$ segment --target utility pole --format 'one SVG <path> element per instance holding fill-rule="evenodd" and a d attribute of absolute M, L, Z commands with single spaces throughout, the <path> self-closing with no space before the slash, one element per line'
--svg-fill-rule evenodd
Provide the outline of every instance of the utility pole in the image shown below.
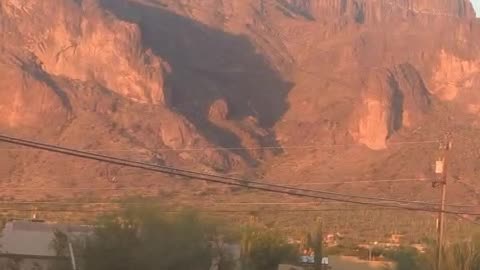
<path fill-rule="evenodd" d="M 322 261 L 323 259 L 323 221 L 320 221 L 320 224 L 317 225 L 317 230 L 314 237 L 314 259 L 315 269 L 318 270 L 324 270 L 324 266 Z"/>
<path fill-rule="evenodd" d="M 68 241 L 68 244 L 70 256 L 72 267 L 73 270 L 77 270 L 77 266 L 75 257 L 72 243 L 69 239 Z"/>
<path fill-rule="evenodd" d="M 442 264 L 442 259 L 444 242 L 445 220 L 445 208 L 447 188 L 447 164 L 449 156 L 449 153 L 452 147 L 452 143 L 451 139 L 450 134 L 447 134 L 444 141 L 440 147 L 440 149 L 442 152 L 442 157 L 436 161 L 435 170 L 436 175 L 437 173 L 437 180 L 433 183 L 433 187 L 441 186 L 441 203 L 438 216 L 437 231 L 437 239 L 436 262 L 436 270 L 441 270 Z"/>

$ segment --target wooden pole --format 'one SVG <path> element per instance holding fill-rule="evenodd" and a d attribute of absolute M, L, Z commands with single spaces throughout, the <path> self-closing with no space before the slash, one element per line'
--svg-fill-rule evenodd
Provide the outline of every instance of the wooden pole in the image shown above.
<path fill-rule="evenodd" d="M 443 157 L 443 161 L 441 174 L 440 181 L 436 182 L 441 185 L 441 203 L 439 211 L 438 219 L 437 236 L 436 264 L 436 270 L 441 270 L 442 266 L 444 240 L 445 226 L 445 208 L 447 188 L 447 168 L 448 154 L 452 147 L 452 143 L 448 134 L 443 147 L 444 152 Z"/>

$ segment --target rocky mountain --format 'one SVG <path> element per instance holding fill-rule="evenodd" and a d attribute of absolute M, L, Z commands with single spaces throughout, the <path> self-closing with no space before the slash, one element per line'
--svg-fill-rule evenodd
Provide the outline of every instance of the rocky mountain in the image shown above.
<path fill-rule="evenodd" d="M 455 144 L 451 170 L 457 181 L 449 195 L 459 200 L 477 202 L 479 195 L 475 178 L 480 170 L 478 163 L 480 96 L 477 90 L 480 86 L 480 23 L 469 0 L 49 0 L 0 0 L 0 93 L 0 129 L 2 133 L 162 164 L 302 184 L 362 179 L 405 179 L 433 177 L 432 165 L 438 154 L 438 141 L 447 132 L 452 132 Z M 111 186 L 108 175 L 114 174 L 121 185 L 153 185 L 157 180 L 154 175 L 138 175 L 122 168 L 109 168 L 102 164 L 79 161 L 41 152 L 12 149 L 5 144 L 2 149 L 0 172 L 5 186 Z M 325 185 L 321 188 L 345 192 L 382 193 L 386 196 L 432 197 L 431 186 L 422 182 L 360 183 Z M 4 194 L 15 197 L 27 195 L 5 189 Z M 39 198 L 52 194 L 38 193 Z"/>

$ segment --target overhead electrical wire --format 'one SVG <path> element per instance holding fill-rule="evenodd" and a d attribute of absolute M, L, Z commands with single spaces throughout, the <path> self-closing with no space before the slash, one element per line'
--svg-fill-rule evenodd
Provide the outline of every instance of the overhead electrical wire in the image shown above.
<path fill-rule="evenodd" d="M 97 161 L 121 166 L 141 169 L 196 180 L 200 180 L 213 183 L 240 187 L 267 192 L 309 198 L 319 199 L 349 203 L 361 205 L 388 207 L 415 211 L 434 212 L 439 212 L 440 210 L 432 208 L 421 208 L 402 205 L 384 205 L 380 203 L 372 202 L 358 201 L 348 198 L 335 198 L 324 196 L 302 193 L 297 193 L 303 189 L 297 189 L 286 186 L 274 185 L 240 179 L 196 172 L 170 167 L 122 159 L 114 157 L 95 154 L 57 146 L 36 142 L 8 136 L 0 135 L 0 141 L 9 143 L 38 149 L 79 158 Z M 451 211 L 446 209 L 443 213 L 456 214 L 479 215 L 479 213 Z M 304 189 L 304 192 L 313 192 L 317 193 L 322 192 Z M 408 201 L 411 204 L 416 204 L 416 202 Z M 337 195 L 349 196 L 350 195 L 338 194 Z"/>
<path fill-rule="evenodd" d="M 404 178 L 402 179 L 382 179 L 374 180 L 376 179 L 364 180 L 359 179 L 357 180 L 340 181 L 322 182 L 309 182 L 301 183 L 300 185 L 310 186 L 321 185 L 336 185 L 347 184 L 368 183 L 381 183 L 402 182 L 430 182 L 434 180 L 435 179 L 427 178 Z"/>
<path fill-rule="evenodd" d="M 314 209 L 246 209 L 242 210 L 236 209 L 232 210 L 232 209 L 225 210 L 219 209 L 195 209 L 196 212 L 203 213 L 246 213 L 259 212 L 266 213 L 289 212 L 325 212 L 348 211 L 357 211 L 359 210 L 374 211 L 393 210 L 387 208 L 381 207 L 376 208 L 361 209 L 357 208 L 336 208 Z M 40 209 L 32 208 L 28 209 L 10 208 L 0 208 L 0 211 L 6 211 L 29 212 L 86 212 L 90 213 L 91 212 L 96 213 L 115 212 L 122 210 L 121 208 L 117 209 L 57 209 Z M 158 212 L 175 213 L 179 213 L 185 210 L 167 210 L 159 209 Z"/>
<path fill-rule="evenodd" d="M 105 205 L 151 205 L 156 203 L 149 200 L 141 201 L 35 201 L 31 200 L 29 201 L 11 200 L 9 201 L 0 201 L 0 205 L 100 205 L 98 206 Z M 301 206 L 310 205 L 320 205 L 318 206 L 333 205 L 335 202 L 327 202 L 305 203 L 290 203 L 268 202 L 233 202 L 231 203 L 207 203 L 207 204 L 216 206 L 220 205 L 229 206 L 256 205 L 261 206 L 270 206 L 289 205 L 296 206 L 303 205 Z M 389 204 L 383 204 L 382 207 L 386 208 L 390 208 L 392 206 Z M 338 201 L 336 205 L 343 203 L 339 202 Z M 118 197 L 113 199 L 119 199 Z"/>
<path fill-rule="evenodd" d="M 150 185 L 149 186 L 139 187 L 138 186 L 134 187 L 37 187 L 33 186 L 29 187 L 18 187 L 0 186 L 0 189 L 19 191 L 29 191 L 33 190 L 38 191 L 144 191 L 146 190 L 151 191 L 155 189 L 160 189 L 160 187 L 154 187 Z M 339 182 L 328 182 L 324 183 L 320 182 L 316 183 L 306 183 L 296 184 L 296 186 L 321 185 L 324 184 L 328 185 L 337 184 L 372 183 L 379 182 L 395 182 L 399 181 L 402 182 L 405 180 L 400 179 L 396 180 L 366 180 Z M 399 200 L 400 199 L 392 199 L 377 197 L 367 197 L 361 196 L 361 198 L 369 198 L 377 200 L 384 201 L 383 203 L 396 203 L 415 202 L 416 204 L 437 205 L 441 205 L 437 202 L 431 201 Z M 238 203 L 230 203 L 233 204 L 319 204 L 319 202 L 240 202 Z M 480 205 L 470 204 L 460 204 L 445 204 L 449 207 L 458 207 L 465 208 L 480 207 Z M 412 179 L 411 181 L 415 181 L 424 182 L 433 181 L 433 179 L 420 179 L 416 180 Z M 345 196 L 355 196 L 357 195 L 341 194 Z M 307 189 L 311 191 L 317 191 L 313 189 Z M 328 191 L 318 191 L 323 193 Z M 337 195 L 342 193 L 333 193 Z M 4 201 L 0 201 L 0 203 L 5 203 Z M 297 189 L 291 186 L 287 186 L 290 187 Z"/>
<path fill-rule="evenodd" d="M 0 189 L 17 190 L 21 191 L 26 190 L 88 190 L 86 191 L 93 190 L 120 191 L 127 190 L 134 190 L 157 189 L 162 187 L 156 186 L 151 185 L 147 186 L 113 187 L 77 187 L 79 186 L 71 187 L 56 187 L 34 186 L 20 186 L 10 186 L 0 185 Z M 343 181 L 321 182 L 307 182 L 295 183 L 296 186 L 305 186 L 338 185 L 346 184 L 369 183 L 380 183 L 403 182 L 430 182 L 435 180 L 433 179 L 414 178 L 410 179 L 402 179 L 380 180 L 353 180 Z M 289 185 L 293 184 L 288 182 L 282 183 L 276 182 L 276 184 Z M 8 182 L 14 182 L 14 179 L 9 179 Z M 46 180 L 52 180 L 50 179 L 43 179 Z M 39 179 L 34 179 L 37 181 Z"/>
<path fill-rule="evenodd" d="M 308 189 L 298 188 L 294 187 L 255 181 L 251 181 L 244 179 L 237 178 L 228 176 L 222 176 L 213 174 L 209 174 L 187 170 L 180 169 L 166 166 L 162 166 L 154 164 L 151 164 L 123 159 L 116 158 L 116 157 L 100 155 L 95 154 L 58 146 L 54 146 L 61 149 L 79 152 L 85 154 L 90 154 L 99 156 L 107 158 L 113 158 L 117 160 L 137 163 L 138 164 L 147 165 L 161 168 L 166 169 L 190 173 L 199 174 L 203 176 L 207 176 L 221 178 L 225 179 L 250 183 L 279 188 L 288 188 L 293 190 L 311 192 L 338 196 L 358 198 L 372 200 L 373 200 L 402 203 L 408 203 L 423 204 L 431 206 L 435 206 L 440 204 L 435 203 L 419 201 L 403 200 L 383 198 L 363 196 L 344 194 L 339 193 Z M 53 145 L 44 144 L 36 142 L 23 140 L 23 141 L 32 143 L 36 143 L 45 146 L 53 146 Z M 459 207 L 473 207 L 475 206 L 453 205 L 448 205 L 446 206 Z M 22 139 L 14 138 L 18 140 Z"/>
<path fill-rule="evenodd" d="M 344 194 L 319 190 L 315 190 L 282 185 L 269 183 L 274 181 L 263 182 L 244 179 L 229 176 L 225 176 L 182 169 L 154 164 L 152 164 L 124 159 L 111 156 L 97 154 L 78 150 L 59 146 L 26 140 L 8 136 L 0 135 L 0 141 L 21 145 L 38 149 L 48 150 L 47 151 L 73 155 L 72 153 L 81 155 L 79 156 L 85 158 L 93 157 L 93 159 L 102 159 L 96 161 L 106 161 L 103 159 L 108 159 L 112 161 L 123 163 L 126 162 L 132 163 L 136 165 L 147 166 L 167 170 L 171 172 L 192 174 L 199 175 L 203 177 L 210 177 L 219 178 L 225 180 L 229 180 L 236 181 L 236 183 L 261 185 L 262 186 L 286 189 L 304 192 L 309 192 L 351 198 L 357 198 L 371 200 L 405 203 L 423 204 L 431 206 L 439 204 L 418 201 L 414 202 L 406 200 L 401 200 L 354 195 Z M 119 166 L 124 164 L 115 164 Z"/>
<path fill-rule="evenodd" d="M 83 158 L 94 157 L 90 159 L 102 159 L 96 161 L 106 161 L 103 159 L 109 159 L 114 164 L 122 166 L 125 161 L 136 165 L 152 167 L 170 171 L 171 172 L 192 174 L 199 175 L 203 177 L 211 177 L 235 181 L 244 184 L 252 184 L 277 188 L 281 188 L 304 192 L 310 192 L 344 197 L 365 199 L 369 200 L 386 201 L 390 202 L 407 203 L 423 204 L 431 206 L 439 204 L 417 201 L 413 202 L 408 200 L 401 200 L 354 195 L 353 195 L 317 190 L 301 188 L 276 184 L 272 184 L 273 181 L 261 182 L 238 178 L 230 176 L 225 176 L 188 170 L 172 167 L 135 161 L 104 155 L 58 146 L 11 137 L 0 135 L 0 143 L 1 141 L 43 150 L 71 155 L 74 155 L 70 152 L 81 155 Z M 178 175 L 182 177 L 186 175 Z"/>
<path fill-rule="evenodd" d="M 351 143 L 347 144 L 326 144 L 310 145 L 272 146 L 244 147 L 213 147 L 191 148 L 149 148 L 131 149 L 107 148 L 103 149 L 81 148 L 76 148 L 76 150 L 83 151 L 91 151 L 92 153 L 99 152 L 140 152 L 144 151 L 157 152 L 190 152 L 210 150 L 259 150 L 278 149 L 282 150 L 295 149 L 321 149 L 331 147 L 363 146 L 365 144 L 357 143 Z M 411 141 L 389 142 L 386 144 L 389 146 L 404 145 L 427 144 L 435 144 L 440 142 L 437 140 L 422 140 L 418 141 Z M 0 151 L 12 151 L 16 152 L 31 151 L 39 151 L 34 149 L 10 148 L 0 148 Z"/>
<path fill-rule="evenodd" d="M 161 170 L 162 173 L 177 172 L 177 174 L 175 175 L 188 177 L 192 175 L 185 175 L 182 173 L 195 174 L 205 177 L 205 176 L 238 181 L 244 186 L 245 183 L 249 184 L 254 184 L 271 187 L 280 188 L 286 188 L 291 190 L 309 192 L 313 192 L 339 196 L 378 200 L 390 201 L 404 203 L 413 203 L 420 204 L 423 202 L 415 202 L 404 200 L 397 200 L 382 198 L 376 198 L 364 196 L 348 195 L 338 193 L 319 191 L 317 190 L 301 189 L 288 186 L 269 184 L 242 179 L 211 174 L 202 173 L 186 170 L 170 167 L 157 165 L 117 158 L 109 156 L 100 155 L 67 148 L 30 141 L 6 136 L 0 136 L 0 141 L 23 145 L 54 152 L 72 155 L 79 157 L 112 163 L 119 165 L 125 165 L 124 162 L 129 162 L 138 166 L 139 165 L 170 170 L 166 172 Z M 219 182 L 218 180 L 206 179 L 212 182 Z M 436 205 L 431 203 L 425 203 L 429 205 Z M 232 184 L 236 185 L 239 183 L 234 183 Z M 179 171 L 181 175 L 178 174 Z M 110 160 L 103 160 L 108 159 Z"/>
<path fill-rule="evenodd" d="M 34 186 L 23 187 L 15 186 L 10 186 L 0 185 L 0 189 L 19 190 L 110 190 L 114 191 L 129 190 L 137 190 L 150 189 L 161 188 L 158 186 L 141 186 L 119 187 L 56 187 Z M 343 181 L 307 182 L 295 183 L 296 186 L 306 186 L 329 185 L 356 184 L 359 183 L 375 183 L 408 182 L 430 182 L 435 180 L 431 178 L 401 178 L 399 179 L 373 179 L 367 180 L 357 179 L 353 180 L 351 179 Z M 279 184 L 286 185 L 293 184 L 288 182 L 280 183 L 276 182 L 273 184 Z M 14 182 L 14 179 L 3 180 L 5 181 Z M 44 180 L 51 180 L 49 179 L 41 179 Z M 81 181 L 80 179 L 75 181 Z M 270 182 L 264 182 L 268 184 Z M 38 181 L 37 177 L 35 180 Z"/>
<path fill-rule="evenodd" d="M 14 204 L 23 205 L 135 205 L 152 204 L 152 202 L 147 200 L 142 202 L 116 201 L 54 201 L 34 201 L 32 200 L 28 201 L 12 200 L 7 201 L 0 201 L 0 205 L 16 205 Z M 335 202 L 329 201 L 327 202 L 216 202 L 212 204 L 215 205 L 263 205 L 263 206 L 267 205 L 271 206 L 282 205 L 323 205 L 342 204 L 342 202 Z M 480 207 L 479 205 L 465 205 L 455 204 L 448 206 L 465 207 L 463 208 L 474 207 Z M 384 202 L 381 206 L 388 208 L 395 202 Z M 152 198 L 144 198 L 147 199 L 154 199 Z"/>

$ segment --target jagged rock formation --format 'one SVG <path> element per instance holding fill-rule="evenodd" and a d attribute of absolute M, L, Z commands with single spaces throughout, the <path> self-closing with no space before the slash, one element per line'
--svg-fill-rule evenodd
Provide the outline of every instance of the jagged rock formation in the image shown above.
<path fill-rule="evenodd" d="M 222 120 L 227 120 L 229 117 L 229 107 L 227 102 L 223 99 L 219 99 L 215 101 L 214 101 L 210 107 L 209 112 L 209 118 L 211 121 Z"/>
<path fill-rule="evenodd" d="M 419 14 L 444 15 L 462 18 L 475 18 L 475 12 L 471 3 L 467 0 L 405 0 L 389 0 L 385 1 L 379 0 L 281 0 L 280 2 L 293 11 L 305 15 L 309 18 L 316 20 L 329 20 L 344 17 L 351 19 L 357 23 L 376 23 L 381 22 L 396 16 L 401 16 L 405 17 L 410 15 Z"/>
<path fill-rule="evenodd" d="M 2 97 L 0 101 L 0 121 L 4 127 L 13 128 L 36 129 L 42 129 L 47 125 L 53 130 L 58 131 L 67 121 L 72 109 L 70 104 L 63 90 L 58 87 L 55 82 L 34 63 L 29 63 L 8 55 L 1 55 L 0 60 L 0 94 Z"/>
<path fill-rule="evenodd" d="M 479 76 L 480 72 L 480 63 L 478 59 L 475 60 L 463 59 L 450 54 L 442 50 L 438 56 L 438 63 L 434 69 L 432 79 L 432 86 L 435 88 L 434 93 L 442 99 L 449 100 L 453 100 L 460 94 L 465 94 L 458 92 L 464 91 L 473 86 L 475 78 Z"/>
<path fill-rule="evenodd" d="M 353 116 L 358 122 L 358 131 L 354 132 L 354 136 L 359 142 L 363 143 L 373 149 L 381 149 L 386 148 L 386 140 L 395 132 L 404 127 L 412 127 L 429 110 L 430 100 L 428 91 L 421 77 L 414 67 L 408 64 L 404 64 L 396 67 L 392 70 L 387 70 L 373 71 L 366 83 L 362 96 L 362 106 L 358 107 L 358 112 Z"/>
<path fill-rule="evenodd" d="M 0 130 L 36 137 L 40 129 L 50 132 L 40 138 L 64 144 L 105 148 L 109 147 L 135 149 L 129 156 L 157 163 L 193 167 L 205 170 L 235 171 L 241 174 L 260 168 L 265 177 L 292 176 L 294 182 L 317 176 L 412 177 L 409 172 L 424 176 L 429 174 L 432 149 L 391 149 L 388 142 L 432 139 L 451 128 L 451 121 L 455 118 L 456 129 L 469 134 L 478 134 L 473 128 L 480 125 L 480 94 L 476 90 L 480 85 L 480 24 L 469 0 L 136 0 L 0 0 L 0 94 L 7 98 L 0 101 Z M 8 174 L 20 179 L 29 178 L 28 169 L 50 174 L 46 168 L 56 166 L 58 158 L 11 156 Z M 476 156 L 470 144 L 462 148 L 472 161 Z M 466 174 L 474 175 L 478 168 L 468 165 Z M 95 177 L 99 172 L 91 169 L 89 177 Z M 47 165 L 40 167 L 36 165 L 43 158 Z M 346 146 L 333 149 L 324 146 Z"/>
<path fill-rule="evenodd" d="M 147 159 L 154 158 L 156 162 L 194 163 L 221 170 L 227 170 L 242 166 L 242 162 L 235 154 L 217 150 L 189 152 L 188 148 L 214 148 L 188 119 L 174 112 L 168 105 L 168 87 L 164 84 L 171 67 L 150 50 L 143 47 L 141 32 L 138 25 L 120 20 L 100 6 L 97 1 L 56 0 L 47 2 L 31 0 L 27 1 L 1 0 L 0 5 L 0 24 L 2 28 L 0 39 L 0 91 L 4 98 L 0 107 L 0 128 L 10 134 L 14 133 L 29 137 L 39 137 L 54 142 L 65 139 L 65 144 L 107 144 L 109 136 L 120 137 L 123 144 L 113 147 L 134 147 L 146 152 Z M 158 152 L 157 149 L 171 149 L 175 152 Z M 89 134 L 93 130 L 104 135 Z"/>
<path fill-rule="evenodd" d="M 118 20 L 101 9 L 96 1 L 74 1 L 56 0 L 47 2 L 31 0 L 27 1 L 3 0 L 1 12 L 1 25 L 7 28 L 3 30 L 2 43 L 8 46 L 14 39 L 17 47 L 21 47 L 33 53 L 41 63 L 43 69 L 52 75 L 63 76 L 82 81 L 94 80 L 100 83 L 105 87 L 126 97 L 142 102 L 165 104 L 168 97 L 164 82 L 165 67 L 161 59 L 143 48 L 140 31 L 136 25 L 123 21 Z"/>

